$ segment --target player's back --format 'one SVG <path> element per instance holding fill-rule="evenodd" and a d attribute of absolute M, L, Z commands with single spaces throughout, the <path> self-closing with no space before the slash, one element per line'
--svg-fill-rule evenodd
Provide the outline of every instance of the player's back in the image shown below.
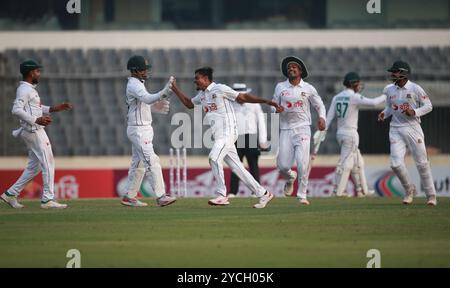
<path fill-rule="evenodd" d="M 337 130 L 357 130 L 358 126 L 358 122 L 359 108 L 356 100 L 358 97 L 362 97 L 360 94 L 356 93 L 351 89 L 346 89 L 341 92 L 335 96 L 333 100 L 335 105 L 334 106 L 335 112 L 337 119 Z"/>

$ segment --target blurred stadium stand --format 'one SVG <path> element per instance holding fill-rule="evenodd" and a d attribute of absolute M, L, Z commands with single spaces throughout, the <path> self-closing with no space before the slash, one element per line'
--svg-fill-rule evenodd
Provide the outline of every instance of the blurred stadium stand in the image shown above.
<path fill-rule="evenodd" d="M 10 112 L 19 78 L 18 67 L 22 59 L 33 58 L 44 64 L 44 73 L 38 88 L 43 104 L 54 104 L 68 99 L 76 106 L 72 112 L 55 114 L 53 123 L 47 129 L 55 155 L 130 155 L 131 147 L 126 136 L 126 120 L 125 87 L 128 74 L 125 68 L 128 57 L 133 54 L 140 54 L 150 59 L 153 67 L 147 86 L 150 91 L 155 92 L 162 88 L 170 75 L 175 75 L 178 83 L 185 92 L 194 96 L 193 69 L 207 65 L 215 69 L 215 81 L 227 84 L 235 82 L 246 82 L 253 90 L 254 94 L 271 99 L 276 82 L 284 80 L 279 69 L 280 60 L 287 55 L 296 55 L 303 58 L 310 71 L 310 77 L 306 80 L 315 86 L 328 108 L 331 99 L 342 87 L 340 83 L 344 74 L 351 70 L 359 72 L 367 83 L 374 82 L 388 84 L 386 69 L 395 60 L 400 58 L 409 62 L 413 70 L 412 80 L 428 84 L 433 88 L 430 96 L 434 104 L 434 111 L 422 119 L 428 145 L 438 148 L 442 153 L 450 153 L 450 134 L 444 133 L 450 120 L 450 101 L 445 99 L 449 89 L 444 89 L 450 80 L 450 47 L 417 47 L 341 48 L 281 48 L 163 49 L 138 50 L 124 49 L 25 49 L 21 50 L 11 49 L 0 52 L 0 94 L 1 127 L 0 156 L 23 155 L 26 149 L 11 136 L 11 130 L 19 125 Z M 360 147 L 363 153 L 388 153 L 388 124 L 376 123 L 376 110 L 362 110 L 360 114 Z M 170 125 L 170 116 L 154 114 L 155 147 L 156 153 L 167 154 L 170 146 L 170 134 L 176 127 Z M 339 150 L 334 135 L 335 123 L 320 150 L 325 153 L 335 153 Z M 171 103 L 171 114 L 185 110 L 176 98 Z M 192 149 L 192 154 L 208 154 L 208 149 Z M 208 128 L 204 125 L 203 132 Z"/>

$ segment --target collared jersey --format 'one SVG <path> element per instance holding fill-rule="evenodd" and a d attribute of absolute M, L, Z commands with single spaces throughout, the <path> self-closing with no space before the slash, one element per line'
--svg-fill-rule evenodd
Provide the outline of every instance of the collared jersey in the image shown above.
<path fill-rule="evenodd" d="M 16 97 L 13 106 L 12 110 L 12 114 L 18 116 L 20 120 L 21 127 L 30 132 L 33 132 L 44 127 L 35 123 L 36 119 L 40 117 L 44 114 L 49 114 L 50 107 L 41 104 L 41 101 L 35 85 L 33 85 L 25 81 L 21 81 L 16 91 Z"/>
<path fill-rule="evenodd" d="M 138 79 L 133 77 L 129 77 L 126 89 L 126 102 L 128 106 L 127 120 L 128 126 L 148 126 L 152 124 L 151 103 L 147 104 L 146 98 L 149 94 L 143 82 Z"/>
<path fill-rule="evenodd" d="M 328 110 L 327 117 L 327 130 L 336 115 L 337 119 L 337 130 L 357 130 L 358 126 L 358 121 L 359 107 L 363 105 L 371 106 L 375 106 L 380 104 L 384 102 L 386 98 L 385 94 L 375 98 L 367 98 L 351 89 L 345 89 L 338 94 L 333 97 L 331 104 Z"/>
<path fill-rule="evenodd" d="M 408 80 L 404 86 L 402 87 L 392 84 L 386 86 L 383 92 L 387 97 L 385 111 L 385 119 L 392 115 L 390 126 L 395 127 L 399 127 L 415 125 L 420 125 L 420 117 L 432 111 L 431 101 L 425 91 L 417 84 Z M 416 115 L 412 117 L 405 114 L 405 111 L 409 108 L 414 109 Z"/>
<path fill-rule="evenodd" d="M 231 88 L 229 86 L 212 82 L 204 91 L 200 91 L 194 98 L 190 99 L 194 105 L 201 105 L 206 114 L 205 119 L 207 123 L 211 126 L 213 136 L 215 140 L 228 137 L 237 138 L 237 125 L 233 106 L 230 104 L 238 97 L 239 93 Z"/>
<path fill-rule="evenodd" d="M 280 113 L 280 129 L 292 129 L 301 126 L 311 126 L 311 115 L 310 106 L 312 105 L 318 113 L 320 118 L 326 119 L 326 111 L 322 100 L 313 86 L 302 79 L 298 85 L 294 86 L 287 80 L 276 85 L 273 98 L 273 101 L 284 107 L 284 111 Z"/>

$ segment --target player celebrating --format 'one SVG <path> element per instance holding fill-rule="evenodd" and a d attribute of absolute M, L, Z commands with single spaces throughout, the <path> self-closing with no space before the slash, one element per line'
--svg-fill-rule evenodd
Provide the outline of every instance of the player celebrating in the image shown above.
<path fill-rule="evenodd" d="M 132 144 L 132 158 L 128 174 L 128 181 L 126 187 L 127 194 L 122 199 L 121 203 L 126 206 L 139 207 L 147 206 L 147 203 L 139 201 L 136 197 L 140 187 L 144 175 L 148 175 L 152 189 L 157 197 L 157 204 L 160 206 L 166 206 L 172 204 L 177 199 L 166 195 L 161 165 L 159 157 L 155 154 L 152 141 L 153 139 L 152 119 L 151 110 L 158 108 L 164 110 L 163 113 L 167 112 L 168 101 L 167 101 L 170 91 L 170 87 L 173 77 L 169 80 L 164 89 L 154 94 L 147 92 L 144 82 L 148 77 L 148 71 L 151 67 L 145 59 L 141 56 L 133 56 L 128 60 L 127 67 L 131 74 L 128 80 L 126 91 L 126 100 L 128 107 L 128 122 L 127 135 Z M 140 162 L 143 162 L 145 168 L 139 168 Z"/>
<path fill-rule="evenodd" d="M 345 191 L 350 173 L 356 186 L 357 196 L 363 196 L 373 194 L 373 190 L 368 189 L 367 183 L 364 171 L 364 162 L 359 149 L 359 136 L 357 131 L 358 125 L 358 114 L 360 105 L 376 106 L 382 103 L 386 100 L 386 95 L 382 95 L 373 99 L 367 98 L 359 94 L 362 90 L 362 84 L 359 75 L 354 72 L 350 72 L 345 75 L 343 85 L 347 88 L 333 97 L 327 116 L 327 130 L 336 115 L 337 119 L 337 139 L 341 149 L 340 158 L 336 167 L 335 174 L 335 183 L 334 192 L 336 196 L 346 196 Z"/>
<path fill-rule="evenodd" d="M 309 75 L 306 67 L 302 60 L 294 56 L 290 56 L 283 59 L 281 65 L 281 69 L 284 76 L 289 79 L 277 84 L 274 91 L 273 101 L 284 107 L 284 111 L 280 115 L 280 140 L 279 153 L 277 159 L 277 166 L 282 176 L 287 179 L 284 189 L 285 195 L 291 195 L 293 191 L 293 185 L 298 173 L 290 169 L 296 160 L 299 175 L 297 196 L 301 204 L 308 205 L 310 204 L 307 199 L 308 171 L 309 157 L 310 153 L 311 119 L 310 105 L 312 104 L 318 113 L 319 117 L 318 126 L 320 131 L 323 131 L 326 127 L 325 119 L 326 115 L 325 107 L 322 100 L 313 86 L 303 80 Z"/>
<path fill-rule="evenodd" d="M 251 190 L 256 196 L 260 197 L 259 202 L 252 207 L 257 208 L 264 208 L 273 197 L 272 193 L 265 190 L 252 176 L 244 167 L 239 158 L 234 144 L 238 137 L 236 121 L 234 110 L 230 102 L 234 101 L 252 103 L 264 103 L 275 107 L 277 112 L 281 112 L 282 108 L 274 102 L 245 93 L 240 93 L 225 85 L 221 84 L 217 84 L 213 82 L 213 69 L 209 67 L 196 69 L 194 82 L 196 85 L 196 89 L 200 91 L 193 99 L 189 98 L 178 88 L 174 82 L 172 89 L 186 107 L 190 109 L 194 108 L 194 105 L 201 105 L 206 114 L 206 120 L 210 123 L 214 139 L 214 143 L 211 151 L 209 155 L 209 161 L 212 171 L 217 183 L 217 191 L 218 197 L 213 199 L 209 200 L 208 204 L 223 206 L 229 204 L 224 178 L 223 166 L 222 161 L 225 161 L 231 169 Z"/>
<path fill-rule="evenodd" d="M 408 75 L 412 72 L 409 64 L 403 61 L 396 61 L 388 70 L 391 74 L 391 78 L 394 83 L 389 85 L 384 89 L 384 93 L 387 97 L 385 109 L 378 116 L 378 120 L 383 121 L 391 116 L 390 129 L 389 133 L 391 166 L 392 170 L 396 174 L 405 190 L 405 195 L 403 199 L 403 204 L 411 204 L 417 188 L 412 183 L 404 162 L 405 153 L 407 148 L 411 152 L 418 170 L 423 189 L 427 197 L 427 205 L 433 206 L 437 206 L 436 192 L 430 166 L 427 155 L 423 132 L 420 123 L 420 117 L 429 113 L 432 109 L 431 101 L 425 91 L 417 84 L 408 80 Z"/>
<path fill-rule="evenodd" d="M 17 198 L 26 185 L 41 171 L 43 179 L 43 192 L 41 200 L 41 208 L 46 209 L 62 209 L 67 208 L 67 204 L 61 204 L 55 201 L 54 186 L 55 164 L 50 142 L 44 128 L 52 122 L 52 118 L 46 114 L 72 109 L 71 103 L 62 103 L 51 107 L 42 105 L 36 87 L 40 79 L 42 66 L 33 60 L 27 60 L 20 64 L 20 69 L 23 79 L 17 89 L 16 96 L 12 110 L 12 114 L 19 118 L 21 127 L 13 132 L 14 137 L 21 136 L 27 147 L 28 151 L 28 163 L 26 168 L 15 184 L 4 193 L 0 197 L 4 201 L 14 208 L 23 208 L 24 206 L 18 202 Z"/>

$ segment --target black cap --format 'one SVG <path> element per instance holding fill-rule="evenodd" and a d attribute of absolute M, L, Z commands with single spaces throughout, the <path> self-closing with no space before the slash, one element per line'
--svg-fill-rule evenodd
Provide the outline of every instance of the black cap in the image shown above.
<path fill-rule="evenodd" d="M 135 55 L 136 56 L 132 56 L 128 61 L 127 65 L 127 69 L 132 71 L 133 70 L 147 70 L 151 69 L 151 65 L 148 62 L 143 56 Z"/>
<path fill-rule="evenodd" d="M 389 72 L 395 72 L 400 71 L 404 73 L 404 74 L 408 74 L 411 73 L 411 69 L 408 63 L 404 61 L 398 60 L 393 63 L 392 67 L 387 70 Z"/>
<path fill-rule="evenodd" d="M 343 83 L 344 86 L 348 86 L 351 85 L 352 82 L 355 82 L 360 81 L 360 76 L 355 72 L 350 72 L 345 75 Z"/>
<path fill-rule="evenodd" d="M 26 60 L 20 64 L 20 73 L 22 74 L 26 74 L 29 72 L 33 70 L 42 68 L 42 65 L 33 60 Z"/>

